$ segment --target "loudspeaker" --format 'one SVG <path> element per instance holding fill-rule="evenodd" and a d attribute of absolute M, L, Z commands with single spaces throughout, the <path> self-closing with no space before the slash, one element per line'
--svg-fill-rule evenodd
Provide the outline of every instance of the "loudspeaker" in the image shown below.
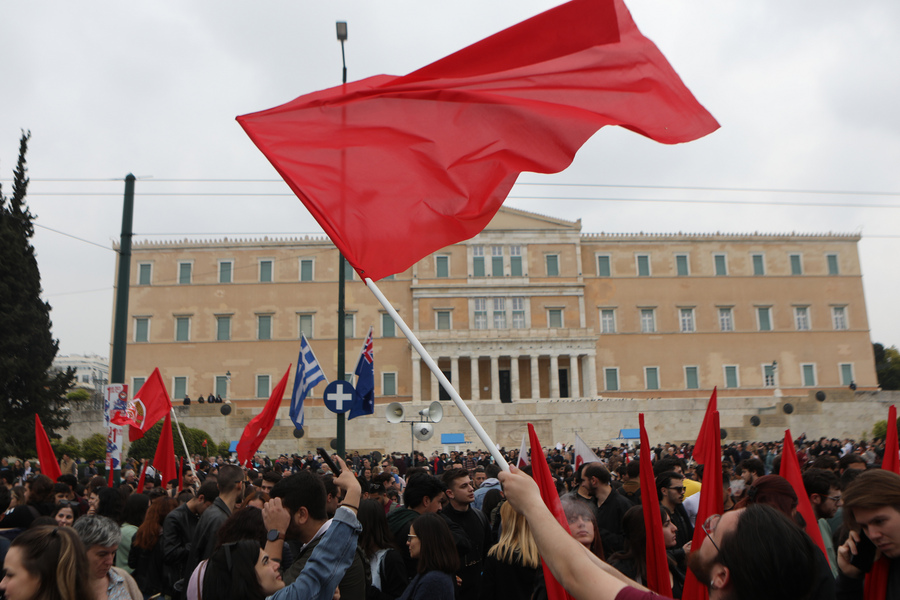
<path fill-rule="evenodd" d="M 824 391 L 818 390 L 815 395 L 816 400 L 820 402 L 824 402 L 826 398 L 826 395 Z M 856 387 L 855 383 L 850 383 L 850 389 L 855 391 Z"/>
<path fill-rule="evenodd" d="M 220 408 L 220 413 L 225 416 L 229 415 L 232 411 L 232 403 L 229 401 L 225 402 L 224 402 Z"/>
<path fill-rule="evenodd" d="M 790 403 L 785 403 L 783 406 L 783 412 L 786 414 L 791 414 L 794 410 L 794 406 Z"/>
<path fill-rule="evenodd" d="M 433 401 L 430 405 L 428 411 L 428 416 L 435 424 L 441 421 L 443 417 L 443 408 L 442 404 L 438 401 Z"/>
<path fill-rule="evenodd" d="M 752 426 L 757 427 L 759 426 L 761 422 L 760 417 L 756 416 L 752 416 L 750 419 L 750 422 Z"/>
<path fill-rule="evenodd" d="M 305 433 L 303 429 L 301 428 L 295 428 L 293 431 L 293 435 L 296 439 L 300 439 L 304 437 Z"/>
<path fill-rule="evenodd" d="M 427 441 L 434 435 L 434 428 L 431 423 L 423 422 L 413 424 L 413 434 L 416 439 L 420 441 Z"/>
<path fill-rule="evenodd" d="M 386 418 L 389 423 L 397 423 L 402 422 L 404 415 L 404 409 L 403 405 L 398 402 L 392 402 L 387 406 L 386 411 Z"/>
<path fill-rule="evenodd" d="M 371 454 L 372 459 L 374 463 L 376 463 L 380 464 L 382 460 L 383 456 L 379 451 L 375 450 Z"/>

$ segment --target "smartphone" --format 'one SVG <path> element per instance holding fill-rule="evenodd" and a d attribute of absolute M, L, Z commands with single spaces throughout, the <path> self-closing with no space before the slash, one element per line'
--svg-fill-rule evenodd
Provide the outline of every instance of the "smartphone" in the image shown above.
<path fill-rule="evenodd" d="M 335 464 L 330 455 L 324 448 L 318 446 L 317 451 L 318 453 L 325 463 L 331 470 L 335 477 L 341 476 L 341 469 Z"/>
<path fill-rule="evenodd" d="M 859 531 L 860 540 L 856 543 L 857 555 L 850 554 L 850 564 L 865 573 L 869 572 L 873 565 L 876 552 L 876 547 L 872 541 L 868 538 L 864 532 Z"/>

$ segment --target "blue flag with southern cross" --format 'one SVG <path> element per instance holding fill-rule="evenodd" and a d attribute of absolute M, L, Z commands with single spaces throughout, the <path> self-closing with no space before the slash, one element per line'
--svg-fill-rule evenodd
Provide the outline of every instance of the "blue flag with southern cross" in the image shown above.
<path fill-rule="evenodd" d="M 374 362 L 373 329 L 371 326 L 368 335 L 363 347 L 360 358 L 355 370 L 357 378 L 355 387 L 356 395 L 348 417 L 349 419 L 374 413 Z"/>

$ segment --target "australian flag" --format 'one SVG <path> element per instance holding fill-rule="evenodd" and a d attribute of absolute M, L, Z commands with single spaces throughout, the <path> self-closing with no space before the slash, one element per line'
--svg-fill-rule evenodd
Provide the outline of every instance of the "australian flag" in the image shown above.
<path fill-rule="evenodd" d="M 373 329 L 371 326 L 368 335 L 363 347 L 360 358 L 355 370 L 356 380 L 356 394 L 348 418 L 349 419 L 374 413 L 374 359 L 373 336 Z"/>
<path fill-rule="evenodd" d="M 301 346 L 294 381 L 289 414 L 296 427 L 301 430 L 304 420 L 303 403 L 310 390 L 318 384 L 327 381 L 310 346 L 305 337 L 301 333 Z"/>

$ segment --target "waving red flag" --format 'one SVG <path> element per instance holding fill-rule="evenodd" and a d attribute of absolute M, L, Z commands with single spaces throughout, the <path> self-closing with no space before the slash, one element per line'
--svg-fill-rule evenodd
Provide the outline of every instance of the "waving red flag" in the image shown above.
<path fill-rule="evenodd" d="M 35 413 L 35 427 L 36 447 L 42 473 L 48 477 L 55 483 L 61 474 L 60 468 L 51 445 L 47 434 L 37 413 Z"/>
<path fill-rule="evenodd" d="M 169 480 L 173 479 L 177 476 L 173 436 L 171 421 L 171 416 L 167 412 L 161 432 L 156 452 L 153 461 L 154 468 L 159 473 L 163 488 L 167 489 Z"/>
<path fill-rule="evenodd" d="M 787 428 L 783 445 L 781 465 L 779 475 L 784 478 L 790 483 L 798 497 L 798 503 L 797 510 L 803 518 L 806 524 L 806 532 L 821 550 L 827 559 L 827 553 L 818 523 L 802 480 L 802 475 L 797 457 L 796 449 L 789 429 Z"/>
<path fill-rule="evenodd" d="M 622 0 L 573 0 L 514 26 L 404 77 L 382 75 L 302 96 L 279 107 L 238 117 L 238 122 L 320 224 L 336 246 L 361 275 L 376 280 L 401 271 L 436 250 L 478 234 L 490 222 L 521 172 L 555 173 L 567 168 L 582 144 L 604 125 L 619 125 L 665 144 L 692 141 L 719 128 L 715 120 L 695 99 L 657 48 L 639 32 Z"/>
<path fill-rule="evenodd" d="M 129 425 L 129 442 L 142 438 L 144 434 L 164 416 L 168 415 L 172 407 L 171 401 L 158 368 L 156 368 L 140 389 L 129 402 L 125 413 L 118 412 L 111 418 L 111 422 L 118 425 Z"/>
<path fill-rule="evenodd" d="M 277 414 L 282 402 L 292 364 L 288 368 L 281 380 L 273 391 L 262 412 L 251 420 L 245 428 L 237 447 L 238 463 L 245 466 L 252 458 L 274 425 Z"/>
<path fill-rule="evenodd" d="M 135 492 L 139 494 L 143 493 L 145 482 L 146 472 L 148 464 L 147 460 L 143 460 L 142 468 L 141 468 L 139 480 L 137 488 Z"/>
<path fill-rule="evenodd" d="M 708 433 L 713 426 L 713 416 L 717 411 L 717 387 L 715 387 L 710 397 L 704 418 L 692 454 L 693 460 L 699 464 L 704 464 L 714 459 L 713 454 L 719 456 L 719 461 L 721 458 L 721 443 L 718 430 L 714 437 Z"/>
<path fill-rule="evenodd" d="M 645 426 L 644 413 L 639 413 L 639 420 L 642 455 L 640 462 L 640 476 L 641 498 L 645 499 L 643 513 L 646 535 L 646 570 L 647 576 L 646 585 L 652 591 L 669 598 L 673 598 L 668 566 L 659 502 L 654 500 L 658 497 L 653 468 L 649 456 L 651 448 Z"/>

